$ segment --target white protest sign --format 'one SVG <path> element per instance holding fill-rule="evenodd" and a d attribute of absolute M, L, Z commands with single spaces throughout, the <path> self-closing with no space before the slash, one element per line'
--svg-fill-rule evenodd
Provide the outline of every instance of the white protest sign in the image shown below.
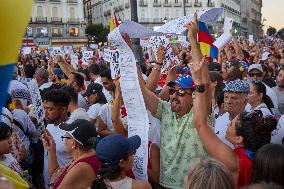
<path fill-rule="evenodd" d="M 110 67 L 112 79 L 114 79 L 118 76 L 120 76 L 119 58 L 119 51 L 117 50 L 104 49 L 104 60 L 110 63 Z"/>
<path fill-rule="evenodd" d="M 31 53 L 31 47 L 23 47 L 22 50 L 23 54 L 26 55 Z"/>
<path fill-rule="evenodd" d="M 234 19 L 226 17 L 225 17 L 223 29 L 224 31 L 224 33 L 230 33 L 231 28 L 232 30 L 233 24 Z"/>
<path fill-rule="evenodd" d="M 67 54 L 71 54 L 73 51 L 73 47 L 71 46 L 64 46 L 64 53 Z"/>
<path fill-rule="evenodd" d="M 50 53 L 50 56 L 53 57 L 57 55 L 59 55 L 63 57 L 64 57 L 64 53 L 61 47 L 49 47 L 48 49 Z"/>
<path fill-rule="evenodd" d="M 254 36 L 253 35 L 249 35 L 249 42 L 250 44 L 254 44 Z"/>
<path fill-rule="evenodd" d="M 81 47 L 81 51 L 84 52 L 82 51 L 87 51 L 87 47 Z"/>
<path fill-rule="evenodd" d="M 170 44 L 169 38 L 168 38 L 165 36 L 153 36 L 155 37 L 151 37 L 149 41 L 149 46 L 152 48 L 155 55 L 156 57 L 157 55 L 157 51 L 160 45 L 165 47 L 167 52 L 166 51 L 165 59 L 163 63 L 163 65 L 161 69 L 162 73 L 167 73 L 171 68 L 179 63 L 178 57 L 174 56 L 176 55 L 174 54 Z M 169 68 L 167 67 L 172 66 Z"/>
<path fill-rule="evenodd" d="M 83 65 L 88 65 L 88 60 L 92 58 L 93 58 L 93 51 L 83 51 L 83 55 L 82 62 Z"/>
<path fill-rule="evenodd" d="M 126 107 L 127 115 L 128 135 L 129 137 L 137 135 L 141 138 L 141 145 L 138 149 L 135 155 L 132 169 L 136 179 L 148 180 L 147 172 L 148 156 L 148 138 L 149 124 L 149 120 L 144 101 L 140 87 L 138 78 L 135 58 L 133 53 L 126 43 L 123 39 L 119 30 L 119 26 L 111 32 L 108 36 L 111 43 L 116 46 L 119 53 L 120 78 L 120 82 L 122 93 L 123 99 Z"/>
<path fill-rule="evenodd" d="M 78 61 L 78 56 L 74 54 L 72 54 L 71 57 L 71 63 L 72 67 L 76 70 L 78 70 L 78 65 L 77 67 Z"/>
<path fill-rule="evenodd" d="M 27 83 L 28 88 L 31 96 L 32 102 L 35 108 L 36 112 L 36 118 L 38 122 L 39 123 L 43 123 L 44 117 L 45 115 L 44 108 L 40 93 L 38 86 L 38 85 L 35 79 L 33 79 Z"/>
<path fill-rule="evenodd" d="M 181 17 L 166 23 L 157 30 L 157 32 L 168 33 L 173 33 L 178 34 L 183 32 L 187 29 L 184 26 L 185 24 L 190 22 L 193 21 L 194 17 L 194 15 L 192 14 L 190 15 Z M 207 24 L 214 24 L 219 18 L 222 14 L 223 13 L 223 9 L 221 8 L 214 8 L 207 10 L 198 12 L 197 14 L 198 20 Z"/>
<path fill-rule="evenodd" d="M 98 49 L 98 44 L 91 44 L 88 46 L 92 49 Z"/>
<path fill-rule="evenodd" d="M 215 40 L 213 44 L 215 46 L 219 49 L 220 49 L 230 42 L 231 41 L 233 36 L 232 37 L 231 33 L 223 33 L 220 37 Z"/>

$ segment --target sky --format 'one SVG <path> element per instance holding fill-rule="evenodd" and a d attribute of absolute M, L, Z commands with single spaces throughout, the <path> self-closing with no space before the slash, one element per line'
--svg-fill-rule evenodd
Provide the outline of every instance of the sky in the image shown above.
<path fill-rule="evenodd" d="M 284 28 L 284 0 L 263 0 L 262 15 L 262 20 L 264 17 L 267 21 L 264 22 L 265 28 L 267 28 L 270 26 L 274 27 L 278 30 L 277 31 L 282 28 Z"/>

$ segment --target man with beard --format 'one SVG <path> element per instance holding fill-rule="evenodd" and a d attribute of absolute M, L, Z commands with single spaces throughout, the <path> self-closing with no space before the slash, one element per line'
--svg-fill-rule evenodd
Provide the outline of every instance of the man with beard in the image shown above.
<path fill-rule="evenodd" d="M 111 76 L 111 71 L 110 69 L 106 69 L 102 71 L 100 77 L 101 75 L 101 83 L 106 90 L 110 93 L 111 97 L 110 97 L 107 95 L 106 97 L 108 101 L 112 100 L 114 96 L 115 89 L 115 85 L 113 80 Z"/>
<path fill-rule="evenodd" d="M 276 79 L 277 85 L 277 86 L 272 89 L 275 91 L 275 92 L 277 96 L 278 104 L 278 109 L 281 114 L 284 114 L 284 67 L 281 67 L 278 72 L 277 75 Z"/>
<path fill-rule="evenodd" d="M 240 80 L 229 81 L 225 86 L 224 91 L 224 109 L 226 113 L 216 119 L 216 121 L 214 127 L 216 135 L 226 144 L 232 148 L 233 148 L 233 145 L 225 139 L 226 132 L 230 122 L 231 121 L 239 114 L 245 110 L 245 107 L 247 103 L 247 95 L 249 91 L 249 85 L 246 81 Z"/>
<path fill-rule="evenodd" d="M 65 135 L 65 132 L 58 127 L 59 124 L 67 121 L 68 119 L 67 113 L 68 111 L 68 106 L 70 102 L 70 98 L 68 94 L 62 90 L 60 89 L 53 89 L 45 92 L 43 96 L 44 107 L 45 111 L 45 118 L 48 124 L 46 128 L 52 136 L 53 137 L 56 144 L 56 153 L 58 162 L 60 167 L 61 167 L 67 164 L 72 159 L 71 155 L 65 152 L 65 145 L 61 137 Z M 46 188 L 48 188 L 48 186 L 50 179 L 48 175 L 48 155 L 46 150 L 45 149 L 44 156 L 44 168 L 43 172 L 45 183 Z"/>
<path fill-rule="evenodd" d="M 206 157 L 206 153 L 195 129 L 193 123 L 193 113 L 192 109 L 193 105 L 193 96 L 192 98 L 193 91 L 202 93 L 204 92 L 210 96 L 210 83 L 205 83 L 201 85 L 195 86 L 191 76 L 187 75 L 182 75 L 177 79 L 168 83 L 170 98 L 170 102 L 167 102 L 160 99 L 152 92 L 147 88 L 140 72 L 139 73 L 139 82 L 146 107 L 151 113 L 155 117 L 161 121 L 160 136 L 161 143 L 160 152 L 160 184 L 163 189 L 171 188 L 178 189 L 184 188 L 184 178 L 188 173 L 188 166 L 192 161 L 193 159 Z M 202 59 L 201 51 L 197 41 L 197 33 L 198 29 L 197 24 L 197 15 L 195 15 L 194 21 L 186 25 L 188 32 L 188 38 L 190 42 L 192 51 L 192 62 L 200 62 Z M 157 62 L 155 66 L 157 70 L 152 71 L 157 71 L 163 67 L 162 62 Z M 211 108 L 211 104 L 208 100 L 208 113 Z M 204 71 L 203 77 L 209 77 L 207 69 L 206 75 Z"/>

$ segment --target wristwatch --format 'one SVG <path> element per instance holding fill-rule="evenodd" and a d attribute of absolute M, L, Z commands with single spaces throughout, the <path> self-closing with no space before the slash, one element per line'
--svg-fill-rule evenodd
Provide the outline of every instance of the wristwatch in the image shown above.
<path fill-rule="evenodd" d="M 195 87 L 195 91 L 201 93 L 203 93 L 205 90 L 205 85 L 201 84 L 202 85 L 196 85 Z"/>

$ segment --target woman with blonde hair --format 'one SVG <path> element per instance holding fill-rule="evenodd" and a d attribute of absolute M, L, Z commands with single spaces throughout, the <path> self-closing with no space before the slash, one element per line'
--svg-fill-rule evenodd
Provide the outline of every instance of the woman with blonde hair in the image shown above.
<path fill-rule="evenodd" d="M 211 158 L 206 158 L 208 159 L 201 160 L 194 166 L 190 166 L 189 170 L 189 174 L 185 179 L 185 189 L 233 189 L 235 188 L 233 178 L 233 176 L 229 171 L 223 164 L 216 160 Z"/>

